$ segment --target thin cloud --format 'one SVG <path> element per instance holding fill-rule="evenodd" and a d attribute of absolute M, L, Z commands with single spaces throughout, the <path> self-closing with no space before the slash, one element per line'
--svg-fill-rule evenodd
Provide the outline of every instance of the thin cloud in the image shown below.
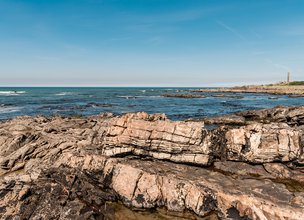
<path fill-rule="evenodd" d="M 297 25 L 299 24 L 294 25 L 286 24 L 288 25 L 284 25 L 284 27 L 280 26 L 281 27 L 276 27 L 275 30 L 278 34 L 285 36 L 298 37 L 304 36 L 304 30 L 303 25 Z"/>
<path fill-rule="evenodd" d="M 120 41 L 124 41 L 132 39 L 132 37 L 128 37 L 130 36 L 126 37 L 114 37 L 107 40 L 113 42 Z"/>
<path fill-rule="evenodd" d="M 255 51 L 251 54 L 258 56 L 266 54 L 266 51 L 261 51 L 263 50 L 259 51 Z"/>
<path fill-rule="evenodd" d="M 290 21 L 285 21 L 284 23 L 274 24 L 272 26 L 268 27 L 268 32 L 271 32 L 272 34 L 284 37 L 303 37 L 304 35 L 304 27 L 302 23 L 297 21 L 292 22 Z"/>
<path fill-rule="evenodd" d="M 152 24 L 154 23 L 142 23 L 138 24 L 132 25 L 126 27 L 127 32 L 128 31 L 144 33 L 169 33 L 177 31 L 178 29 L 177 27 L 170 25 L 171 26 Z"/>
<path fill-rule="evenodd" d="M 289 30 L 282 34 L 289 36 L 304 36 L 304 30 L 298 29 L 299 30 L 295 29 L 293 30 Z"/>
<path fill-rule="evenodd" d="M 289 72 L 291 71 L 291 68 L 285 65 L 276 63 L 269 59 L 265 59 L 264 61 L 274 66 L 275 68 L 282 69 Z"/>
<path fill-rule="evenodd" d="M 234 35 L 242 40 L 245 40 L 245 37 L 242 35 L 235 29 L 222 22 L 217 20 L 216 23 L 220 26 Z"/>
<path fill-rule="evenodd" d="M 175 11 L 170 13 L 166 13 L 157 15 L 147 15 L 142 17 L 142 20 L 146 22 L 158 23 L 159 22 L 177 22 L 188 21 L 197 20 L 205 16 L 216 13 L 222 11 L 223 11 L 224 7 L 213 7 L 205 8 L 207 7 L 203 8 L 200 8 L 186 9 Z"/>
<path fill-rule="evenodd" d="M 159 45 L 164 42 L 164 39 L 160 37 L 157 36 L 155 37 L 150 38 L 144 42 L 147 44 L 156 46 Z"/>
<path fill-rule="evenodd" d="M 250 30 L 253 35 L 254 36 L 259 39 L 262 39 L 262 36 L 254 30 L 250 29 Z"/>

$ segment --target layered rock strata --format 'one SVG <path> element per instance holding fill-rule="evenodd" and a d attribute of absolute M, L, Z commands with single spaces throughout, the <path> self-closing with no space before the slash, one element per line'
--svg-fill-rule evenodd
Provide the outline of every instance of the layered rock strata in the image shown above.
<path fill-rule="evenodd" d="M 19 117 L 0 124 L 0 219 L 112 219 L 107 202 L 118 201 L 129 207 L 149 209 L 160 207 L 179 212 L 191 211 L 200 216 L 215 215 L 222 219 L 302 219 L 304 215 L 304 172 L 302 166 L 304 162 L 303 152 L 304 142 L 302 126 L 302 107 L 285 108 L 281 107 L 270 110 L 257 111 L 255 115 L 261 115 L 257 123 L 251 118 L 251 123 L 238 126 L 224 125 L 212 130 L 205 128 L 202 122 L 169 121 L 163 114 L 131 113 L 120 116 L 108 114 L 85 118 L 43 117 Z M 270 112 L 279 112 L 280 117 L 268 120 Z M 238 113 L 246 121 L 245 113 Z"/>
<path fill-rule="evenodd" d="M 210 146 L 211 142 L 210 140 L 211 136 L 207 134 L 207 131 L 203 128 L 204 124 L 199 122 L 173 122 L 169 120 L 163 115 L 149 115 L 145 113 L 137 113 L 133 114 L 127 114 L 121 117 L 117 117 L 110 120 L 104 124 L 105 126 L 100 128 L 99 133 L 103 134 L 104 137 L 102 143 L 102 154 L 108 156 L 112 156 L 124 154 L 130 154 L 144 156 L 150 156 L 157 159 L 163 159 L 178 162 L 190 163 L 202 165 L 209 165 L 212 159 Z"/>

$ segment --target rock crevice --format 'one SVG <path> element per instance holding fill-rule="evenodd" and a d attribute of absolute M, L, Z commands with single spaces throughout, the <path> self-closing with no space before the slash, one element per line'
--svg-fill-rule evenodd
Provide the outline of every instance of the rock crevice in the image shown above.
<path fill-rule="evenodd" d="M 206 129 L 203 122 L 170 121 L 164 114 L 131 113 L 120 116 L 114 116 L 110 113 L 85 118 L 43 117 L 20 117 L 0 123 L 0 216 L 4 219 L 43 219 L 47 218 L 68 219 L 97 219 L 110 213 L 106 203 L 118 201 L 129 207 L 148 209 L 162 207 L 172 211 L 182 212 L 189 210 L 200 216 L 205 216 L 215 212 L 219 218 L 230 219 L 236 217 L 254 219 L 302 219 L 304 212 L 304 184 L 303 129 L 301 119 L 304 115 L 302 107 L 280 108 L 279 113 L 277 108 L 259 111 L 264 113 L 258 120 L 236 126 L 223 124 L 214 129 Z M 269 114 L 274 116 L 280 114 L 279 119 L 268 120 Z M 239 112 L 238 115 L 248 115 Z"/>

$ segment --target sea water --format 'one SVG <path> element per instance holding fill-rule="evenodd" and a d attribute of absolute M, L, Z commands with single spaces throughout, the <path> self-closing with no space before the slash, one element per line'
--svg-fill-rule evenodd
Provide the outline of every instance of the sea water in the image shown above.
<path fill-rule="evenodd" d="M 268 108 L 280 105 L 290 106 L 293 105 L 304 105 L 304 97 L 292 98 L 284 95 L 256 94 L 244 93 L 246 94 L 236 94 L 244 97 L 240 99 L 238 98 L 212 97 L 210 93 L 197 93 L 206 96 L 205 98 L 181 98 L 163 97 L 164 94 L 179 94 L 190 93 L 194 88 L 128 88 L 108 87 L 96 88 L 90 87 L 86 88 L 82 87 L 78 88 L 74 87 L 70 88 L 66 87 L 54 87 L 50 88 L 46 87 L 40 88 L 37 87 L 29 88 L 16 87 L 12 88 L 0 88 L 0 119 L 8 119 L 16 116 L 27 115 L 43 115 L 47 116 L 54 115 L 61 115 L 68 116 L 79 115 L 83 116 L 96 115 L 105 112 L 111 112 L 118 115 L 122 113 L 144 111 L 150 113 L 165 113 L 167 117 L 173 120 L 183 120 L 191 118 L 200 118 L 218 116 L 245 110 Z"/>

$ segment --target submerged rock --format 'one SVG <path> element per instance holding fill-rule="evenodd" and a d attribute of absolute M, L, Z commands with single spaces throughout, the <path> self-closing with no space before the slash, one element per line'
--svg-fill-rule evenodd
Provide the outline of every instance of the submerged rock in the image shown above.
<path fill-rule="evenodd" d="M 243 96 L 237 95 L 223 94 L 215 94 L 210 96 L 213 96 L 211 97 L 222 98 L 228 98 L 241 99 L 245 97 Z"/>
<path fill-rule="evenodd" d="M 243 116 L 233 115 L 224 115 L 226 116 L 213 117 L 201 119 L 197 119 L 196 121 L 201 121 L 205 123 L 206 124 L 210 125 L 214 124 L 229 125 L 245 125 L 246 123 L 246 121 L 244 117 Z M 192 121 L 194 120 L 190 120 L 188 121 Z"/>
<path fill-rule="evenodd" d="M 164 97 L 175 98 L 204 98 L 206 97 L 202 95 L 192 94 L 162 94 L 164 95 L 160 95 Z"/>

